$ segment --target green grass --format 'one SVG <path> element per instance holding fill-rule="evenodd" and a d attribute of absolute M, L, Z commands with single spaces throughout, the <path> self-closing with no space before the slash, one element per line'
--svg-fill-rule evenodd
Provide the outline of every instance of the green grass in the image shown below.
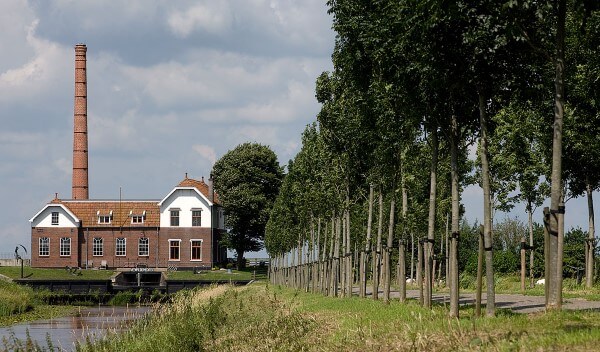
<path fill-rule="evenodd" d="M 559 350 L 582 351 L 595 350 L 600 339 L 600 313 L 587 311 L 523 315 L 500 309 L 496 318 L 474 318 L 471 307 L 462 309 L 460 319 L 449 318 L 447 307 L 437 306 L 430 310 L 420 307 L 413 301 L 403 304 L 395 300 L 387 305 L 380 301 L 357 298 L 334 298 L 300 292 L 287 288 L 256 284 L 239 288 L 221 286 L 202 290 L 183 291 L 175 297 L 172 304 L 161 306 L 157 313 L 120 335 L 111 335 L 105 340 L 80 346 L 82 351 L 162 351 L 166 350 L 189 351 L 211 350 L 228 351 L 349 351 L 425 350 L 430 351 L 471 350 L 508 351 L 517 350 Z"/>
<path fill-rule="evenodd" d="M 25 267 L 24 270 L 24 277 L 28 279 L 45 280 L 43 279 L 52 280 L 108 280 L 114 273 L 114 271 L 106 270 L 85 270 L 77 271 L 78 274 L 75 275 L 65 269 L 49 269 Z M 0 274 L 8 277 L 12 279 L 21 279 L 21 267 L 4 267 L 0 267 Z"/>
<path fill-rule="evenodd" d="M 34 304 L 34 294 L 32 289 L 2 280 L 0 280 L 0 317 L 5 317 L 23 313 L 29 310 L 31 310 Z"/>
<path fill-rule="evenodd" d="M 59 316 L 63 316 L 75 311 L 76 307 L 58 306 L 50 306 L 42 303 L 41 297 L 29 287 L 23 286 L 2 280 L 0 280 L 0 326 L 6 326 L 21 322 L 55 317 Z"/>
<path fill-rule="evenodd" d="M 583 298 L 589 300 L 600 300 L 600 284 L 596 284 L 590 289 L 585 288 L 584 284 L 578 285 L 575 279 L 567 278 L 563 280 L 563 298 Z M 497 276 L 495 279 L 495 292 L 501 294 L 522 294 L 520 283 L 520 276 L 516 275 L 507 275 L 505 276 Z M 460 278 L 460 291 L 464 293 L 475 293 L 476 283 L 475 277 L 467 274 L 462 274 Z M 535 285 L 533 288 L 529 287 L 529 279 L 526 280 L 526 289 L 524 294 L 530 296 L 545 296 L 545 291 L 544 285 Z M 434 287 L 434 292 L 449 292 L 448 287 L 442 285 Z M 407 285 L 407 289 L 418 289 L 418 285 Z M 485 292 L 486 288 L 485 275 L 483 281 L 483 291 Z"/>
<path fill-rule="evenodd" d="M 255 269 L 251 266 L 250 268 L 246 268 L 240 271 L 232 269 L 230 274 L 225 270 L 215 270 L 203 271 L 197 274 L 192 271 L 178 271 L 168 272 L 167 277 L 170 280 L 213 280 L 217 281 L 226 280 L 224 281 L 233 280 L 231 281 L 240 280 L 251 280 L 255 278 L 258 280 L 265 280 L 267 276 L 267 268 L 256 268 L 256 274 L 254 274 Z"/>

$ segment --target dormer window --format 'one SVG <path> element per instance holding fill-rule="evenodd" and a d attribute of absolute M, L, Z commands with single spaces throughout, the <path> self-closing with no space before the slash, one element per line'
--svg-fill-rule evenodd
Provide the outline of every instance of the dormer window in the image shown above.
<path fill-rule="evenodd" d="M 146 216 L 146 212 L 145 210 L 140 214 L 134 214 L 131 210 L 129 215 L 131 219 L 131 224 L 143 224 L 145 220 Z"/>
<path fill-rule="evenodd" d="M 107 214 L 101 214 L 99 210 L 98 212 L 97 210 L 98 224 L 111 224 L 113 216 L 113 212 L 112 210 Z"/>

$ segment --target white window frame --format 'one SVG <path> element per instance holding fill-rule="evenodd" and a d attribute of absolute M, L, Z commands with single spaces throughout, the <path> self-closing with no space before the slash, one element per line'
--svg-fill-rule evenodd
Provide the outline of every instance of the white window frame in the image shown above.
<path fill-rule="evenodd" d="M 127 246 L 127 239 L 123 237 L 120 237 L 115 239 L 115 256 L 119 257 L 123 257 L 126 256 L 127 252 L 126 248 Z"/>
<path fill-rule="evenodd" d="M 71 256 L 71 238 L 67 237 L 61 237 L 60 240 L 59 255 L 62 257 L 66 257 Z"/>
<path fill-rule="evenodd" d="M 110 215 L 99 215 L 98 218 L 98 224 L 111 224 L 112 222 L 112 216 Z"/>
<path fill-rule="evenodd" d="M 191 239 L 190 242 L 190 261 L 198 261 L 198 262 L 203 260 L 203 239 Z M 193 254 L 194 247 L 193 243 L 196 242 L 200 242 L 200 247 L 199 245 L 200 251 L 200 258 L 198 259 L 194 259 Z"/>
<path fill-rule="evenodd" d="M 132 214 L 132 212 L 130 212 L 131 222 L 131 224 L 144 224 L 146 215 L 146 211 L 144 209 L 143 213 L 139 214 Z"/>
<path fill-rule="evenodd" d="M 138 243 L 138 256 L 143 257 L 149 257 L 150 248 L 149 247 L 150 241 L 149 243 L 149 238 L 145 237 L 141 237 L 143 238 L 139 238 Z M 142 249 L 145 245 L 145 254 L 142 254 Z M 145 242 L 143 245 L 142 241 L 146 241 Z"/>
<path fill-rule="evenodd" d="M 103 255 L 103 242 L 104 242 L 102 237 L 94 237 L 92 243 L 92 255 L 95 257 L 102 257 Z"/>
<path fill-rule="evenodd" d="M 52 212 L 51 215 L 51 225 L 55 226 L 58 225 L 59 225 L 59 212 Z"/>
<path fill-rule="evenodd" d="M 169 256 L 169 261 L 181 261 L 181 244 L 182 240 L 180 239 L 170 239 L 168 240 Z M 178 253 L 178 257 L 177 259 L 173 259 L 172 256 L 172 248 L 176 248 L 173 246 L 172 247 L 172 243 L 177 243 Z"/>
<path fill-rule="evenodd" d="M 38 255 L 41 257 L 49 257 L 50 251 L 50 238 L 48 237 L 41 237 L 40 236 L 38 244 L 39 242 Z M 46 249 L 43 253 L 42 249 Z"/>

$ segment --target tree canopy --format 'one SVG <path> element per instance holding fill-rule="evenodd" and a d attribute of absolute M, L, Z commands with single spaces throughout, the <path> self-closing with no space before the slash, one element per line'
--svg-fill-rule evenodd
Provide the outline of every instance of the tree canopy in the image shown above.
<path fill-rule="evenodd" d="M 262 249 L 266 224 L 274 202 L 279 192 L 284 172 L 278 162 L 276 154 L 267 146 L 255 143 L 244 143 L 229 151 L 214 164 L 212 172 L 214 187 L 224 208 L 227 233 L 223 241 L 227 247 L 236 251 L 238 267 L 242 266 L 243 254 L 247 251 L 256 251 Z"/>

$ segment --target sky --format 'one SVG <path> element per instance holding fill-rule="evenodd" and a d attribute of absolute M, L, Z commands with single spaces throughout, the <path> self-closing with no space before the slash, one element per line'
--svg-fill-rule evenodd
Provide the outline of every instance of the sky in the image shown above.
<path fill-rule="evenodd" d="M 73 99 L 74 91 L 74 46 L 79 43 L 87 44 L 89 159 L 90 199 L 118 199 L 120 190 L 124 199 L 161 199 L 188 174 L 192 178 L 208 177 L 213 163 L 240 143 L 255 142 L 271 146 L 283 166 L 299 151 L 301 134 L 307 124 L 315 121 L 320 107 L 314 96 L 315 80 L 321 72 L 332 70 L 331 57 L 335 35 L 331 29 L 332 19 L 323 0 L 295 0 L 145 1 L 3 0 L 0 4 L 0 186 L 3 201 L 0 206 L 0 257 L 10 256 L 19 243 L 30 249 L 30 218 L 58 194 L 59 198 L 71 199 Z M 465 189 L 463 200 L 470 222 L 481 217 L 481 189 L 473 186 Z M 567 203 L 566 226 L 587 226 L 585 199 Z M 524 211 L 517 208 L 512 215 L 525 219 Z"/>

